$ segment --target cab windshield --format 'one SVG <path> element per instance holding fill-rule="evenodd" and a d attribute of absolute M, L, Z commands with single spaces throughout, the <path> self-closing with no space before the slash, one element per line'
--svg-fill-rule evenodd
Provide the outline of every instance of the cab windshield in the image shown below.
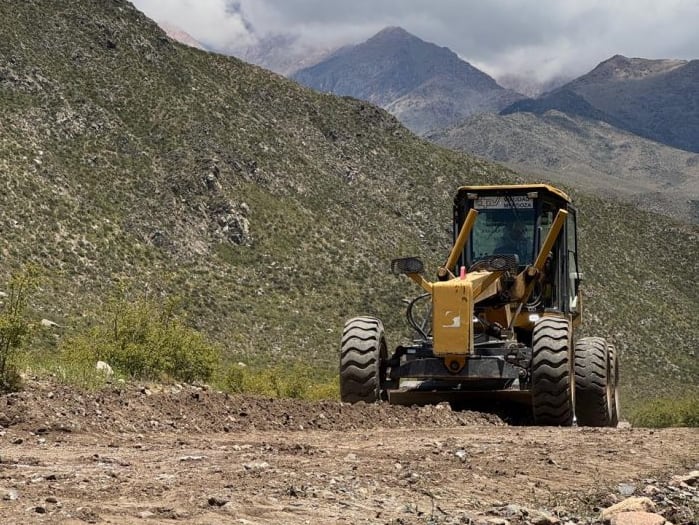
<path fill-rule="evenodd" d="M 473 207 L 478 211 L 479 215 L 475 223 L 470 243 L 471 261 L 475 262 L 487 256 L 499 254 L 510 254 L 518 256 L 519 265 L 533 264 L 534 250 L 535 212 L 534 201 L 525 195 L 515 196 L 482 196 L 474 201 Z"/>

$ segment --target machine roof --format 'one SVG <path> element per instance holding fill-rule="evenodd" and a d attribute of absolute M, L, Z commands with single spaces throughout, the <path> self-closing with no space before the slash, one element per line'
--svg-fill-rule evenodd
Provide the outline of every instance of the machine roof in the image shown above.
<path fill-rule="evenodd" d="M 467 192 L 480 193 L 518 192 L 535 191 L 540 191 L 547 192 L 560 198 L 561 198 L 570 203 L 571 201 L 570 197 L 563 191 L 553 186 L 546 184 L 521 184 L 517 185 L 499 185 L 477 186 L 463 186 L 458 188 L 457 193 L 457 198 L 463 193 Z"/>

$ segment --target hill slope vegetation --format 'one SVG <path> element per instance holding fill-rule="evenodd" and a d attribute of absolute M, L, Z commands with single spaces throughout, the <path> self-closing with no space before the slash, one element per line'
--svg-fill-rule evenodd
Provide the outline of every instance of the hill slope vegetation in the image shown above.
<path fill-rule="evenodd" d="M 451 197 L 456 186 L 520 180 L 508 170 L 421 141 L 385 112 L 365 102 L 318 94 L 260 68 L 174 43 L 157 26 L 123 0 L 107 2 L 30 0 L 22 3 L 0 1 L 0 165 L 3 189 L 0 193 L 0 248 L 3 278 L 30 262 L 41 265 L 45 281 L 32 303 L 35 314 L 71 327 L 84 322 L 117 286 L 156 296 L 180 296 L 193 324 L 222 341 L 231 357 L 275 363 L 295 357 L 331 368 L 336 366 L 336 349 L 345 317 L 370 313 L 386 319 L 390 345 L 406 336 L 402 299 L 418 293 L 414 287 L 387 274 L 388 260 L 399 255 L 423 255 L 431 268 L 444 257 L 450 242 Z M 581 211 L 586 303 L 586 332 L 609 335 L 622 351 L 626 399 L 696 387 L 697 372 L 695 321 L 699 311 L 697 230 L 614 202 L 576 194 Z"/>

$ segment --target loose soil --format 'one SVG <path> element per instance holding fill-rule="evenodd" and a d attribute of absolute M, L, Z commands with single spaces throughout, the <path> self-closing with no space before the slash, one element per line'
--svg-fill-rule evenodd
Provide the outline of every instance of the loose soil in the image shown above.
<path fill-rule="evenodd" d="M 120 385 L 98 392 L 80 392 L 59 384 L 34 381 L 23 392 L 0 397 L 0 523 L 144 523 L 244 524 L 349 523 L 439 524 L 452 523 L 531 523 L 539 510 L 562 523 L 594 523 L 602 509 L 632 493 L 641 494 L 647 485 L 662 486 L 671 476 L 699 468 L 699 432 L 695 429 L 641 429 L 543 428 L 506 425 L 499 416 L 475 412 L 454 412 L 446 405 L 418 408 L 269 399 L 228 395 L 189 385 L 159 386 Z M 685 491 L 681 506 L 669 503 L 660 509 L 674 523 L 693 523 L 699 518 L 699 496 Z"/>

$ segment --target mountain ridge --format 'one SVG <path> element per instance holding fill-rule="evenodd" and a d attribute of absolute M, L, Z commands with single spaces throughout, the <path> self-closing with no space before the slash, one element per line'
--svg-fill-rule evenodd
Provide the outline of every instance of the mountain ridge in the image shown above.
<path fill-rule="evenodd" d="M 679 220 L 699 223 L 699 155 L 656 143 L 599 121 L 550 110 L 540 115 L 522 112 L 502 116 L 485 114 L 474 116 L 456 126 L 427 135 L 428 139 L 448 147 L 507 165 L 521 173 L 533 173 L 544 175 L 557 182 L 572 185 L 593 193 L 616 195 L 644 209 L 671 216 Z"/>
<path fill-rule="evenodd" d="M 654 60 L 636 58 L 630 59 L 621 55 L 616 55 L 600 64 L 590 72 L 540 97 L 516 102 L 501 111 L 502 115 L 520 112 L 542 114 L 549 110 L 557 110 L 568 114 L 597 119 L 638 135 L 673 147 L 699 153 L 699 60 L 685 61 L 668 59 Z"/>

